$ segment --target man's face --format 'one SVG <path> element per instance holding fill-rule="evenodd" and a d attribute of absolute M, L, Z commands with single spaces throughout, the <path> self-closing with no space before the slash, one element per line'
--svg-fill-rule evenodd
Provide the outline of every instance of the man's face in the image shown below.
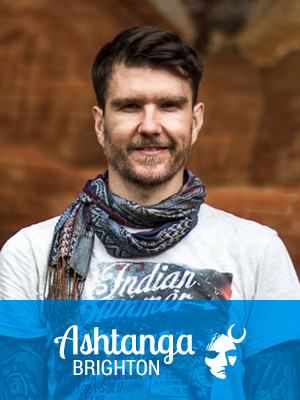
<path fill-rule="evenodd" d="M 127 68 L 123 63 L 116 66 L 109 83 L 106 95 L 106 101 L 105 112 L 98 107 L 94 107 L 95 126 L 99 142 L 102 146 L 107 159 L 110 178 L 145 186 L 158 185 L 165 183 L 182 175 L 184 167 L 202 124 L 203 107 L 201 103 L 192 108 L 192 95 L 189 83 L 164 69 L 155 69 L 145 66 Z"/>
<path fill-rule="evenodd" d="M 218 378 L 222 379 L 226 379 L 226 369 L 229 365 L 233 366 L 236 361 L 236 351 L 235 353 L 236 348 L 234 344 L 229 340 L 227 336 L 222 335 L 214 341 L 212 345 L 207 352 L 207 357 L 205 358 L 205 362 L 210 368 L 211 373 Z"/>

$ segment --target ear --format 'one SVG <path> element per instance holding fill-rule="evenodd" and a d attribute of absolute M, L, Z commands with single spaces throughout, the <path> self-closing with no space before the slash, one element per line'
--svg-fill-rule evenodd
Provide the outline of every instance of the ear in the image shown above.
<path fill-rule="evenodd" d="M 103 147 L 104 143 L 104 114 L 103 110 L 99 107 L 98 106 L 94 106 L 92 110 L 93 115 L 95 122 L 95 130 L 99 144 Z"/>
<path fill-rule="evenodd" d="M 201 129 L 203 122 L 204 108 L 204 104 L 202 103 L 198 103 L 194 106 L 193 111 L 193 116 L 192 135 L 192 143 L 193 145 L 196 141 L 198 137 L 198 135 Z"/>

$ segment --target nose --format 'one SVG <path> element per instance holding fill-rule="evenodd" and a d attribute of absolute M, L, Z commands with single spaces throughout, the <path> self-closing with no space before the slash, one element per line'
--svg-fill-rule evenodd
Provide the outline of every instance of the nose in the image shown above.
<path fill-rule="evenodd" d="M 219 358 L 219 365 L 223 367 L 223 366 L 227 366 L 228 365 L 227 358 L 225 354 L 226 353 L 221 353 L 216 357 Z"/>
<path fill-rule="evenodd" d="M 158 135 L 162 133 L 162 127 L 159 121 L 159 117 L 158 112 L 156 109 L 155 105 L 148 105 L 144 107 L 144 108 L 138 128 L 138 132 L 141 134 L 152 135 Z"/>

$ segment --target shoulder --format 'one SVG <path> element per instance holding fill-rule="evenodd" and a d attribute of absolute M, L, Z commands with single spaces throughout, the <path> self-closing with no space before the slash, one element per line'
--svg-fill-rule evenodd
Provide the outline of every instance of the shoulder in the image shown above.
<path fill-rule="evenodd" d="M 273 238 L 278 236 L 276 231 L 266 226 L 254 221 L 239 217 L 230 213 L 213 207 L 206 204 L 202 204 L 199 217 L 199 224 L 205 226 L 209 231 L 220 232 L 218 233 L 231 239 L 238 238 L 242 241 L 261 243 L 263 245 L 267 245 Z"/>
<path fill-rule="evenodd" d="M 8 250 L 16 248 L 22 251 L 22 247 L 27 244 L 27 245 L 32 244 L 32 246 L 38 245 L 43 246 L 51 244 L 53 239 L 54 229 L 59 217 L 53 217 L 53 218 L 43 221 L 34 224 L 24 228 L 19 231 L 8 240 L 4 245 L 1 252 L 5 252 Z"/>
<path fill-rule="evenodd" d="M 232 265 L 236 265 L 241 277 L 242 283 L 245 287 L 249 286 L 249 282 L 255 277 L 255 299 L 300 299 L 300 288 L 296 273 L 289 255 L 285 246 L 276 231 L 257 222 L 238 217 L 234 215 L 224 211 L 216 209 L 208 205 L 202 205 L 204 206 L 200 212 L 197 230 L 203 230 L 206 242 L 215 242 L 214 250 L 222 255 L 222 259 L 227 261 Z"/>
<path fill-rule="evenodd" d="M 201 206 L 197 229 L 207 243 L 212 243 L 212 247 L 225 259 L 230 260 L 231 263 L 235 262 L 238 266 L 245 265 L 253 271 L 261 264 L 261 260 L 265 257 L 272 257 L 274 249 L 282 251 L 283 244 L 277 245 L 281 242 L 276 231 L 257 222 L 245 219 L 215 208 L 205 204 L 203 208 Z"/>
<path fill-rule="evenodd" d="M 6 242 L 1 251 L 0 256 L 0 299 L 33 299 L 42 298 L 43 290 L 43 284 L 47 271 L 48 260 L 53 238 L 54 228 L 59 217 L 35 224 L 21 230 Z"/>

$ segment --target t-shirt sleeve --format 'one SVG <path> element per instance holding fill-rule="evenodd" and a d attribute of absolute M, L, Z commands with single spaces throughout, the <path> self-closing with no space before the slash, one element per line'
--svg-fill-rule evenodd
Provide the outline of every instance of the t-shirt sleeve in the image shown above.
<path fill-rule="evenodd" d="M 39 297 L 39 274 L 37 262 L 30 240 L 30 236 L 23 232 L 26 230 L 22 230 L 19 232 L 6 242 L 0 254 L 0 300 L 37 300 Z"/>
<path fill-rule="evenodd" d="M 39 269 L 39 256 L 33 247 L 34 240 L 31 234 L 30 229 L 26 228 L 15 235 L 4 245 L 0 255 L 0 301 L 0 316 L 0 335 L 21 338 L 33 338 L 45 335 L 45 330 L 40 311 L 41 301 L 43 290 L 42 284 L 46 271 Z M 47 260 L 47 254 L 44 254 L 44 259 Z"/>
<path fill-rule="evenodd" d="M 278 236 L 276 232 L 275 231 L 260 259 L 257 271 L 256 290 L 255 300 L 300 300 L 300 284 L 290 257 L 285 246 L 282 241 Z"/>

